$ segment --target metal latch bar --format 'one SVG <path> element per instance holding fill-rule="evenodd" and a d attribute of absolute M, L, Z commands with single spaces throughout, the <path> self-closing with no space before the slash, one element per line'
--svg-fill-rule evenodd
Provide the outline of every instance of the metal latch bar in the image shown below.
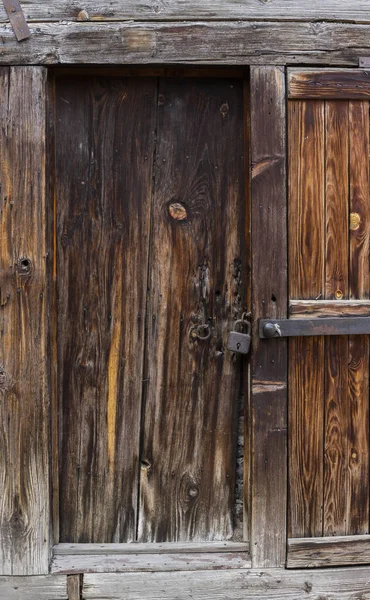
<path fill-rule="evenodd" d="M 20 41 L 24 40 L 30 37 L 31 33 L 27 23 L 21 6 L 19 0 L 2 0 L 17 40 Z"/>
<path fill-rule="evenodd" d="M 283 337 L 322 336 L 345 335 L 353 335 L 370 334 L 370 317 L 333 317 L 335 318 L 319 317 L 321 318 L 283 319 L 276 320 L 268 319 L 259 319 L 259 337 L 263 339 L 269 339 Z"/>

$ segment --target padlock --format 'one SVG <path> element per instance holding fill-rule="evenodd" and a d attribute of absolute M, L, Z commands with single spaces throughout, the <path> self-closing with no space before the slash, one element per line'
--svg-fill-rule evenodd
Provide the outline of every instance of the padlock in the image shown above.
<path fill-rule="evenodd" d="M 227 349 L 235 353 L 248 354 L 250 349 L 251 341 L 251 326 L 249 322 L 243 319 L 238 319 L 240 320 L 235 321 L 234 330 L 229 333 L 227 345 Z M 246 333 L 235 331 L 236 327 L 240 325 L 247 329 Z"/>

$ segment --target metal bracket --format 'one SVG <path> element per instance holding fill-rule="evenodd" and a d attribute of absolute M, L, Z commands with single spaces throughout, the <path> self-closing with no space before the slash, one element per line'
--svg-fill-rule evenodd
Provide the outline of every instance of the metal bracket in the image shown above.
<path fill-rule="evenodd" d="M 24 40 L 30 37 L 31 33 L 27 23 L 22 9 L 20 4 L 18 0 L 2 0 L 17 40 L 20 41 Z"/>
<path fill-rule="evenodd" d="M 337 317 L 333 318 L 323 317 L 322 318 L 282 319 L 278 320 L 264 319 L 259 319 L 259 337 L 263 339 L 269 339 L 283 337 L 318 336 L 349 335 L 353 335 L 370 334 L 370 317 Z"/>
<path fill-rule="evenodd" d="M 360 57 L 359 60 L 359 67 L 362 68 L 370 68 L 370 57 Z"/>

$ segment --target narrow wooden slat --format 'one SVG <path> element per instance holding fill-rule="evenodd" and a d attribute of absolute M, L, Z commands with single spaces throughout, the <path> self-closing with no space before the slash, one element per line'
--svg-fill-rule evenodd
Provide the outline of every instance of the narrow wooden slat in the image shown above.
<path fill-rule="evenodd" d="M 370 301 L 366 300 L 337 300 L 317 300 L 290 300 L 289 305 L 289 316 L 292 318 L 340 317 L 349 317 L 353 316 L 360 317 L 366 317 L 370 316 Z"/>
<path fill-rule="evenodd" d="M 63 16 L 61 21 L 50 23 L 41 22 L 30 24 L 31 36 L 24 44 L 19 44 L 10 25 L 4 25 L 1 30 L 2 42 L 0 58 L 0 64 L 34 64 L 38 65 L 81 64 L 157 65 L 162 64 L 217 65 L 262 65 L 266 63 L 280 65 L 292 64 L 346 66 L 357 67 L 359 59 L 368 45 L 370 26 L 341 23 L 317 23 L 266 21 L 248 21 L 236 22 L 218 21 L 213 23 L 183 21 L 179 23 L 167 22 L 76 23 L 65 21 Z"/>
<path fill-rule="evenodd" d="M 111 555 L 107 554 L 95 555 L 60 555 L 53 558 L 51 565 L 51 573 L 55 574 L 78 573 L 91 573 L 95 572 L 106 573 L 124 572 L 126 573 L 138 571 L 143 572 L 184 571 L 209 570 L 241 569 L 250 568 L 251 564 L 249 553 L 224 552 L 220 553 L 198 553 L 192 552 L 175 554 L 177 553 L 140 554 L 126 553 Z"/>
<path fill-rule="evenodd" d="M 347 533 L 348 519 L 351 503 L 351 495 L 348 474 L 348 441 L 347 432 L 350 425 L 348 403 L 348 336 L 334 336 L 325 339 L 324 367 L 325 387 L 325 398 L 324 417 L 325 421 L 324 444 L 324 500 L 323 535 L 338 535 Z M 325 291 L 325 299 L 348 298 L 349 293 L 348 270 L 349 230 L 348 232 L 349 190 L 348 165 L 349 161 L 349 111 L 348 102 L 340 101 L 333 102 L 327 101 L 325 107 L 325 172 L 326 200 L 325 204 L 326 216 Z"/>
<path fill-rule="evenodd" d="M 67 589 L 67 577 L 60 575 L 54 575 L 52 576 L 10 577 L 0 577 L 0 598 L 6 600 L 68 600 Z"/>
<path fill-rule="evenodd" d="M 108 79 L 72 80 L 59 79 L 56 88 L 56 187 L 58 318 L 58 374 L 62 432 L 60 466 L 61 471 L 60 520 L 61 540 L 72 542 L 120 542 L 136 540 L 136 530 L 140 423 L 150 212 L 156 95 L 156 79 Z"/>
<path fill-rule="evenodd" d="M 319 0 L 313 0 L 308 4 L 303 4 L 293 0 L 276 0 L 272 3 L 262 3 L 258 0 L 245 0 L 242 4 L 236 3 L 231 0 L 217 0 L 211 4 L 206 0 L 191 1 L 186 3 L 176 0 L 169 3 L 158 4 L 153 0 L 126 0 L 124 4 L 119 0 L 111 0 L 107 6 L 96 0 L 85 0 L 81 5 L 73 3 L 50 0 L 41 3 L 36 0 L 29 0 L 25 3 L 25 13 L 28 19 L 33 21 L 84 20 L 90 20 L 99 22 L 125 20 L 182 20 L 186 19 L 195 20 L 232 19 L 237 20 L 252 19 L 301 20 L 326 20 L 369 22 L 368 7 L 366 0 L 355 0 L 349 4 L 346 0 L 327 0 L 323 3 Z M 0 22 L 6 22 L 6 15 L 4 9 L 0 7 Z"/>
<path fill-rule="evenodd" d="M 313 299 L 325 294 L 324 269 L 324 238 L 325 225 L 324 202 L 324 102 L 289 101 L 288 124 L 289 166 L 289 298 Z M 289 342 L 289 535 L 297 537 L 322 534 L 323 466 L 323 424 L 324 372 L 322 368 L 324 356 L 324 343 L 322 337 L 292 339 Z"/>
<path fill-rule="evenodd" d="M 244 361 L 226 350 L 227 334 L 244 309 L 247 269 L 244 190 L 243 84 L 235 80 L 175 80 L 161 80 L 159 92 L 155 189 L 154 194 L 147 352 L 148 367 L 144 378 L 147 382 L 141 457 L 138 541 L 205 541 L 231 539 L 234 534 L 233 514 L 235 489 L 238 402 L 241 390 L 240 371 Z M 210 334 L 207 340 L 198 339 L 197 328 L 204 325 L 209 328 L 199 332 L 199 336 Z"/>
<path fill-rule="evenodd" d="M 254 321 L 254 335 L 252 361 L 251 420 L 252 433 L 251 476 L 251 541 L 252 565 L 260 567 L 282 566 L 285 560 L 287 461 L 286 413 L 287 409 L 287 350 L 286 341 L 259 340 L 257 332 L 257 318 L 285 318 L 287 307 L 287 250 L 286 209 L 285 83 L 283 69 L 270 67 L 251 69 L 251 121 L 252 125 L 251 142 L 252 180 L 251 186 L 252 278 L 252 309 Z"/>
<path fill-rule="evenodd" d="M 370 83 L 369 72 L 365 70 L 357 69 L 338 70 L 334 69 L 315 70 L 307 69 L 289 69 L 287 82 L 288 88 L 288 97 L 291 99 L 303 98 L 308 99 L 316 99 L 320 100 L 327 99 L 343 100 L 348 99 L 368 99 L 370 96 Z"/>
<path fill-rule="evenodd" d="M 336 566 L 352 566 L 355 564 L 370 564 L 370 539 L 368 535 L 358 536 L 335 536 L 311 539 L 311 538 L 288 539 L 287 568 L 306 568 Z"/>
<path fill-rule="evenodd" d="M 48 375 L 48 307 L 45 171 L 46 78 L 45 68 L 22 68 L 0 69 L 0 176 L 1 188 L 0 239 L 1 280 L 0 395 L 0 573 L 16 575 L 48 574 L 49 550 L 49 484 Z"/>
<path fill-rule="evenodd" d="M 69 575 L 67 578 L 67 588 L 68 600 L 80 600 L 81 598 L 81 577 L 78 573 L 78 575 Z"/>
<path fill-rule="evenodd" d="M 350 406 L 349 449 L 350 505 L 348 532 L 354 534 L 369 533 L 369 429 L 368 425 L 369 413 L 369 336 L 350 336 L 349 341 L 349 371 L 348 394 Z M 369 184 L 369 102 L 349 102 L 350 178 L 350 298 L 359 299 L 368 299 L 370 292 L 369 248 L 370 227 Z"/>
<path fill-rule="evenodd" d="M 226 571 L 185 572 L 177 573 L 115 574 L 88 574 L 84 575 L 83 596 L 84 600 L 106 600 L 106 598 L 132 600 L 143 600 L 150 588 L 150 599 L 155 600 L 223 600 L 227 597 L 232 600 L 314 600 L 321 598 L 335 598 L 335 600 L 352 600 L 356 598 L 367 598 L 370 594 L 369 571 L 368 567 L 355 567 L 347 569 L 327 569 L 296 571 L 281 569 Z"/>
<path fill-rule="evenodd" d="M 77 544 L 68 544 L 64 543 L 58 544 L 53 547 L 53 556 L 82 555 L 87 555 L 92 556 L 101 554 L 112 556 L 119 554 L 124 554 L 128 555 L 133 554 L 163 554 L 200 553 L 245 553 L 249 551 L 249 543 L 241 542 L 167 542 L 163 543 L 154 543 L 108 544 L 95 544 L 91 543 L 85 544 L 81 543 Z"/>

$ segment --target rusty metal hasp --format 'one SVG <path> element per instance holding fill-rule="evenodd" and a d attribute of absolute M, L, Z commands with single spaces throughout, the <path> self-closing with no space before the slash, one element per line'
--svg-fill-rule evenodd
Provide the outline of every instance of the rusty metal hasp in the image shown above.
<path fill-rule="evenodd" d="M 20 41 L 24 40 L 30 37 L 31 33 L 27 23 L 21 6 L 18 0 L 2 0 L 17 40 Z"/>
<path fill-rule="evenodd" d="M 275 320 L 271 319 L 259 319 L 259 337 L 269 339 L 283 337 L 318 336 L 349 335 L 355 335 L 370 334 L 370 317 L 336 317 L 332 318 L 322 317 L 323 318 L 282 319 Z"/>

